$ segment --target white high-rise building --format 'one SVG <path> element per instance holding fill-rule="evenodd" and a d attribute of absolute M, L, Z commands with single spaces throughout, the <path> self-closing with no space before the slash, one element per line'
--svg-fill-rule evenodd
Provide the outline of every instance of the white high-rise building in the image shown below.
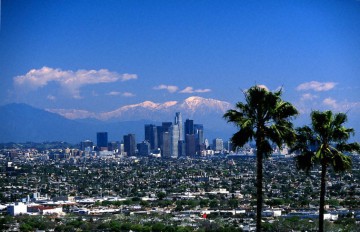
<path fill-rule="evenodd" d="M 179 125 L 172 125 L 170 129 L 171 135 L 171 140 L 170 144 L 171 154 L 172 157 L 176 158 L 178 157 L 178 153 L 179 135 Z"/>
<path fill-rule="evenodd" d="M 223 151 L 223 140 L 219 138 L 217 138 L 213 140 L 213 150 L 218 151 Z"/>
<path fill-rule="evenodd" d="M 174 124 L 177 125 L 178 125 L 179 133 L 179 140 L 184 140 L 184 133 L 182 120 L 182 116 L 180 112 L 176 112 L 175 120 Z"/>

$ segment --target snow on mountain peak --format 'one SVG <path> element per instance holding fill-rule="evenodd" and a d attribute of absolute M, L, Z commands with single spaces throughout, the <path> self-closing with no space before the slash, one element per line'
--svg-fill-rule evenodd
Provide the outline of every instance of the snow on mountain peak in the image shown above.
<path fill-rule="evenodd" d="M 162 109 L 171 107 L 177 104 L 177 101 L 170 101 L 162 103 L 155 103 L 151 101 L 144 101 L 144 102 L 137 104 L 126 106 L 124 107 L 137 108 L 135 107 L 140 107 L 152 110 L 157 109 Z M 124 109 L 123 106 L 122 108 Z"/>
<path fill-rule="evenodd" d="M 80 119 L 91 118 L 95 118 L 97 114 L 86 110 L 72 109 L 44 109 L 49 112 L 58 114 L 66 118 L 71 119 Z"/>
<path fill-rule="evenodd" d="M 175 112 L 180 111 L 191 116 L 195 113 L 200 114 L 207 114 L 211 112 L 223 113 L 231 107 L 230 103 L 214 99 L 198 97 L 199 96 L 193 96 L 189 97 L 182 102 L 174 101 L 169 101 L 161 103 L 155 103 L 151 101 L 146 101 L 136 104 L 122 106 L 114 110 L 105 112 L 97 113 L 83 110 L 65 109 L 52 109 L 47 111 L 57 113 L 65 117 L 70 119 L 89 118 L 96 118 L 102 120 L 117 119 L 126 120 L 138 118 L 142 119 L 151 118 L 153 119 L 159 117 L 163 114 L 172 114 Z"/>
<path fill-rule="evenodd" d="M 187 97 L 189 98 L 185 99 L 185 102 L 200 101 L 205 100 L 207 99 L 197 96 L 190 96 L 192 97 Z"/>
<path fill-rule="evenodd" d="M 133 105 L 136 106 L 141 106 L 141 107 L 153 109 L 158 107 L 160 105 L 157 103 L 155 103 L 151 101 L 145 101 L 139 104 Z"/>
<path fill-rule="evenodd" d="M 219 110 L 223 112 L 230 108 L 230 104 L 227 102 L 222 101 L 214 99 L 198 97 L 199 96 L 194 96 L 187 98 L 182 105 L 183 108 L 188 108 L 192 111 L 198 110 L 201 107 L 206 107 L 211 108 L 217 110 Z"/>
<path fill-rule="evenodd" d="M 166 108 L 171 107 L 177 104 L 179 102 L 175 101 L 170 101 L 166 102 L 162 104 L 161 103 L 162 108 Z"/>

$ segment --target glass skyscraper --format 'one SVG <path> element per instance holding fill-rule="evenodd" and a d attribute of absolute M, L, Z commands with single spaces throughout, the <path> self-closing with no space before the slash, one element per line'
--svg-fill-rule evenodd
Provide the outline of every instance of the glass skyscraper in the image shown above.
<path fill-rule="evenodd" d="M 146 126 L 145 124 L 145 140 L 149 142 L 150 144 L 150 149 L 153 150 L 158 148 L 159 147 L 158 142 L 158 133 L 157 126 L 151 124 L 147 124 Z"/>
<path fill-rule="evenodd" d="M 186 118 L 185 125 L 185 135 L 189 134 L 191 134 L 189 135 L 194 134 L 194 125 L 193 120 L 187 119 Z"/>
<path fill-rule="evenodd" d="M 175 120 L 174 124 L 177 125 L 178 125 L 179 131 L 179 140 L 184 140 L 184 131 L 182 119 L 182 116 L 180 112 L 176 112 L 175 119 Z"/>
<path fill-rule="evenodd" d="M 135 156 L 136 154 L 136 144 L 135 135 L 133 134 L 128 134 L 123 137 L 124 139 L 124 150 L 127 154 L 129 156 Z"/>
<path fill-rule="evenodd" d="M 102 148 L 107 148 L 108 146 L 108 133 L 106 132 L 98 132 L 97 135 L 97 146 L 100 151 L 101 149 Z"/>

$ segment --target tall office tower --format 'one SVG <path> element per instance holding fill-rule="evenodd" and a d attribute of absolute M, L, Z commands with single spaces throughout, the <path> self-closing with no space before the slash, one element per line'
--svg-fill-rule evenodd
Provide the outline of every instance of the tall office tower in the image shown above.
<path fill-rule="evenodd" d="M 150 143 L 146 140 L 138 144 L 137 145 L 138 152 L 139 156 L 149 156 L 150 154 L 150 147 L 151 147 Z"/>
<path fill-rule="evenodd" d="M 84 140 L 86 141 L 82 141 L 80 144 L 80 149 L 83 151 L 85 151 L 86 148 L 88 148 L 88 150 L 92 150 L 93 148 L 93 142 L 89 140 Z"/>
<path fill-rule="evenodd" d="M 162 122 L 162 126 L 157 126 L 158 140 L 158 148 L 159 146 L 162 150 L 162 148 L 164 144 L 163 138 L 164 136 L 162 135 L 166 132 L 168 132 L 170 135 L 170 127 L 172 126 L 172 122 Z"/>
<path fill-rule="evenodd" d="M 170 127 L 171 135 L 171 148 L 170 146 L 171 152 L 171 156 L 177 158 L 178 156 L 178 151 L 179 135 L 179 127 L 178 125 L 174 125 Z"/>
<path fill-rule="evenodd" d="M 168 131 L 162 133 L 163 140 L 163 144 L 161 148 L 161 150 L 162 154 L 161 152 L 163 158 L 170 158 L 171 156 L 171 136 L 170 132 L 166 132 Z"/>
<path fill-rule="evenodd" d="M 108 145 L 108 133 L 106 132 L 98 132 L 97 135 L 97 146 L 98 150 L 106 150 Z"/>
<path fill-rule="evenodd" d="M 196 151 L 195 136 L 194 134 L 187 134 L 185 135 L 186 149 L 186 154 L 187 156 L 191 156 L 195 155 Z"/>
<path fill-rule="evenodd" d="M 226 142 L 225 145 L 226 148 L 228 152 L 232 151 L 233 145 L 231 140 L 230 140 Z"/>
<path fill-rule="evenodd" d="M 172 125 L 172 122 L 162 122 L 162 126 L 163 132 L 170 132 L 170 129 Z"/>
<path fill-rule="evenodd" d="M 216 151 L 222 151 L 223 149 L 223 140 L 219 138 L 217 138 L 213 140 L 213 149 Z"/>
<path fill-rule="evenodd" d="M 180 140 L 179 142 L 178 140 L 178 157 L 182 157 L 186 156 L 186 144 L 184 140 Z"/>
<path fill-rule="evenodd" d="M 201 151 L 204 150 L 204 146 L 202 146 L 204 142 L 203 124 L 194 124 L 194 131 L 196 143 L 196 152 L 197 154 L 201 154 Z"/>
<path fill-rule="evenodd" d="M 161 126 L 157 126 L 157 130 L 158 144 L 158 148 L 162 148 L 163 142 L 163 127 Z"/>
<path fill-rule="evenodd" d="M 185 125 L 185 136 L 188 134 L 194 134 L 194 127 L 193 120 L 187 119 L 186 118 Z"/>
<path fill-rule="evenodd" d="M 146 126 L 145 124 L 145 140 L 147 140 L 150 144 L 151 151 L 158 148 L 158 133 L 157 128 L 156 126 L 151 124 L 147 124 Z"/>
<path fill-rule="evenodd" d="M 194 124 L 194 133 L 195 133 L 198 144 L 203 144 L 204 142 L 204 129 L 203 124 Z"/>
<path fill-rule="evenodd" d="M 179 140 L 183 140 L 184 138 L 184 132 L 182 120 L 182 116 L 180 112 L 176 112 L 175 119 L 175 120 L 174 124 L 177 125 L 178 125 L 179 129 Z"/>
<path fill-rule="evenodd" d="M 135 134 L 127 134 L 129 135 L 124 135 L 124 151 L 128 153 L 126 154 L 129 156 L 135 156 L 136 154 L 136 149 Z"/>

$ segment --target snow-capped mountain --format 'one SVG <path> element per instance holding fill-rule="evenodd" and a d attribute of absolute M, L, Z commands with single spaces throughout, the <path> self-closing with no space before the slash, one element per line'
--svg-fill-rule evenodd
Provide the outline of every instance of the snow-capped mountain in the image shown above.
<path fill-rule="evenodd" d="M 180 108 L 184 110 L 185 111 L 190 111 L 195 112 L 201 110 L 209 110 L 209 109 L 216 112 L 223 113 L 231 107 L 230 103 L 223 101 L 212 99 L 208 99 L 200 97 L 194 96 L 188 98 L 184 100 L 184 102 L 180 104 Z"/>
<path fill-rule="evenodd" d="M 70 119 L 75 119 L 94 118 L 105 121 L 111 120 L 114 121 L 139 120 L 152 120 L 156 121 L 167 120 L 172 120 L 172 119 L 176 112 L 181 112 L 185 117 L 192 118 L 202 118 L 208 116 L 221 115 L 232 106 L 227 102 L 214 99 L 204 98 L 196 96 L 193 96 L 186 99 L 182 102 L 173 101 L 169 101 L 162 103 L 155 103 L 151 101 L 147 101 L 137 104 L 123 106 L 112 111 L 99 113 L 90 112 L 85 110 L 65 109 L 47 109 L 48 111 L 59 114 Z"/>

